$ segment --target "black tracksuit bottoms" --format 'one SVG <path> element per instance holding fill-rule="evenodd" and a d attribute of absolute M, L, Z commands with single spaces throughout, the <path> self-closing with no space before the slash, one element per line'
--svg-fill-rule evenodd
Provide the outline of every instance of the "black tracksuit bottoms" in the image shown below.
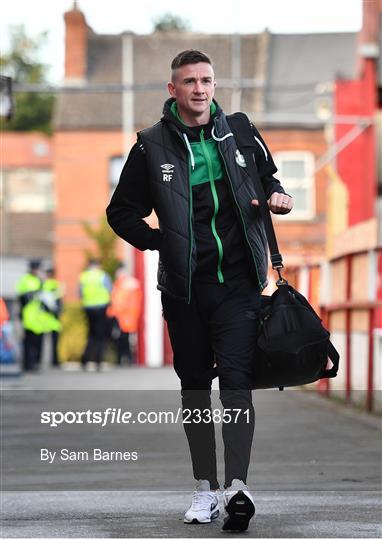
<path fill-rule="evenodd" d="M 250 458 L 255 422 L 255 414 L 252 402 L 251 383 L 252 366 L 260 305 L 260 290 L 248 277 L 223 283 L 210 283 L 194 282 L 192 286 L 191 303 L 177 301 L 162 292 L 163 315 L 167 322 L 174 358 L 174 368 L 181 381 L 183 418 L 189 420 L 183 424 L 190 448 L 194 478 L 209 480 L 211 489 L 218 489 L 214 421 L 207 421 L 211 410 L 211 369 L 216 364 L 219 380 L 220 398 L 223 408 L 227 413 L 221 422 L 224 447 L 225 475 L 224 488 L 229 487 L 234 477 L 246 482 Z"/>
<path fill-rule="evenodd" d="M 25 371 L 32 371 L 39 368 L 41 363 L 41 358 L 43 339 L 43 334 L 36 334 L 29 330 L 25 330 L 24 336 L 23 347 L 23 367 Z"/>
<path fill-rule="evenodd" d="M 82 366 L 86 365 L 88 361 L 94 361 L 99 366 L 103 360 L 103 356 L 107 341 L 109 329 L 109 321 L 106 314 L 107 306 L 101 306 L 99 307 L 85 308 L 85 313 L 88 320 L 88 339 L 86 347 L 82 357 Z"/>

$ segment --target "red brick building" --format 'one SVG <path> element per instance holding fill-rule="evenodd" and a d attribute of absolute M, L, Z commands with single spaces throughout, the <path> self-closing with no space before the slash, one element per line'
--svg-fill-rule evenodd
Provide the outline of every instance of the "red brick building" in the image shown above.
<path fill-rule="evenodd" d="M 2 230 L 1 234 L 0 253 L 2 260 L 1 276 L 2 280 L 2 296 L 11 300 L 15 294 L 15 282 L 26 271 L 28 258 L 40 258 L 48 262 L 52 261 L 53 251 L 53 231 L 54 213 L 56 204 L 53 186 L 53 148 L 51 138 L 40 133 L 2 132 L 1 139 L 2 182 L 0 216 Z"/>
<path fill-rule="evenodd" d="M 335 123 L 332 167 L 336 171 L 333 177 L 329 199 L 329 224 L 327 250 L 328 260 L 321 266 L 320 284 L 321 308 L 342 359 L 338 377 L 323 385 L 326 391 L 335 393 L 345 399 L 366 407 L 370 410 L 382 410 L 381 392 L 382 388 L 382 158 L 382 64 L 380 48 L 382 44 L 382 2 L 364 2 L 363 27 L 357 38 L 356 77 L 336 80 L 334 98 Z"/>
<path fill-rule="evenodd" d="M 78 276 L 85 262 L 85 250 L 91 246 L 83 228 L 83 222 L 97 223 L 104 212 L 126 156 L 135 139 L 136 131 L 157 121 L 167 96 L 166 85 L 169 75 L 169 60 L 185 47 L 202 49 L 213 58 L 218 84 L 216 98 L 226 112 L 245 111 L 262 131 L 279 168 L 279 177 L 288 192 L 295 197 L 294 213 L 275 220 L 281 249 L 288 271 L 287 276 L 293 282 L 297 282 L 301 265 L 318 263 L 325 257 L 326 249 L 328 172 L 319 164 L 331 140 L 333 92 L 333 82 L 337 78 L 354 79 L 356 72 L 356 33 L 328 34 L 273 35 L 266 31 L 260 34 L 242 35 L 214 35 L 187 33 L 155 33 L 148 35 L 136 35 L 128 32 L 118 35 L 98 35 L 87 25 L 85 15 L 76 7 L 65 14 L 65 81 L 57 99 L 54 121 L 53 156 L 52 166 L 56 206 L 54 216 L 54 259 L 59 278 L 66 283 L 67 300 L 76 299 Z M 155 335 L 160 334 L 162 325 L 158 297 L 155 292 L 156 254 L 140 253 L 135 256 L 120 242 L 120 255 L 133 261 L 150 293 L 145 296 L 145 318 L 148 329 L 155 319 Z M 145 359 L 153 365 L 163 362 L 162 353 L 148 350 Z"/>
<path fill-rule="evenodd" d="M 241 36 L 182 33 L 154 34 L 142 36 L 127 33 L 114 36 L 96 34 L 87 26 L 85 16 L 76 8 L 65 14 L 66 34 L 65 88 L 59 97 L 55 117 L 55 157 L 54 168 L 58 203 L 55 222 L 56 260 L 61 278 L 68 283 L 68 297 L 76 294 L 76 278 L 84 263 L 84 249 L 89 245 L 81 226 L 82 220 L 97 221 L 104 211 L 112 185 L 117 179 L 123 160 L 134 140 L 136 130 L 156 122 L 167 96 L 166 84 L 169 74 L 169 61 L 180 50 L 191 47 L 203 49 L 213 58 L 218 82 L 216 98 L 226 112 L 243 109 L 260 127 L 280 167 L 280 172 L 287 190 L 295 196 L 296 206 L 293 217 L 280 220 L 279 231 L 281 245 L 293 280 L 293 269 L 305 261 L 318 262 L 325 254 L 325 195 L 327 176 L 324 170 L 314 173 L 315 162 L 328 149 L 324 131 L 325 124 L 317 115 L 320 100 L 332 98 L 316 87 L 333 80 L 338 70 L 345 76 L 354 76 L 355 34 L 272 35 L 268 33 Z"/>

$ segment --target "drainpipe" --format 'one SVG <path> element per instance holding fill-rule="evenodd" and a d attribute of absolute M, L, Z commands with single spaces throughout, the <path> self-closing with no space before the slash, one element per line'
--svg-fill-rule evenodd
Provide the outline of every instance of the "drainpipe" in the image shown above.
<path fill-rule="evenodd" d="M 345 357 L 345 364 L 346 368 L 345 379 L 346 399 L 350 400 L 351 394 L 351 317 L 352 309 L 346 309 L 345 316 L 345 334 L 346 338 Z M 346 255 L 346 302 L 350 302 L 351 300 L 352 267 L 352 255 Z"/>
<path fill-rule="evenodd" d="M 370 413 L 373 409 L 373 375 L 374 345 L 374 340 L 373 338 L 375 326 L 375 310 L 372 308 L 370 308 L 369 313 L 369 319 L 368 342 L 368 368 L 367 385 L 366 408 Z"/>

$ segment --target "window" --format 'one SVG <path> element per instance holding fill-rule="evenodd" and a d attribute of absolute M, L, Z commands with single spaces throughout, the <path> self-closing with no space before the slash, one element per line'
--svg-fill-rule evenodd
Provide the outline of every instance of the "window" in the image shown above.
<path fill-rule="evenodd" d="M 308 220 L 313 218 L 315 213 L 314 170 L 314 158 L 312 153 L 308 152 L 279 152 L 274 155 L 276 165 L 278 169 L 276 176 L 281 182 L 286 192 L 292 196 L 294 200 L 294 207 L 291 213 L 282 218 L 288 217 L 293 220 Z"/>
<path fill-rule="evenodd" d="M 119 181 L 120 176 L 125 160 L 124 156 L 120 155 L 118 156 L 114 156 L 109 159 L 109 183 L 111 194 L 113 193 Z"/>
<path fill-rule="evenodd" d="M 11 170 L 3 171 L 3 186 L 1 198 L 2 204 L 6 211 L 14 213 L 22 213 L 27 212 L 38 213 L 53 212 L 55 207 L 55 203 L 53 183 L 53 175 L 51 170 L 20 168 Z"/>

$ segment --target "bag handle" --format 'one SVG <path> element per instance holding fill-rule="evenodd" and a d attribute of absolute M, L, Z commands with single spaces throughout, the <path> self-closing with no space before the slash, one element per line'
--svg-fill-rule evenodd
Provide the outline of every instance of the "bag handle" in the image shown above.
<path fill-rule="evenodd" d="M 325 369 L 322 376 L 324 378 L 331 378 L 336 377 L 339 367 L 339 358 L 340 358 L 339 354 L 330 340 L 328 343 L 328 356 L 331 361 L 334 365 L 329 369 Z"/>
<path fill-rule="evenodd" d="M 281 274 L 281 269 L 284 268 L 282 256 L 279 249 L 274 228 L 267 201 L 266 195 L 257 170 L 256 165 L 255 156 L 253 151 L 246 141 L 251 141 L 254 137 L 248 117 L 242 113 L 237 113 L 226 118 L 234 133 L 235 139 L 241 153 L 243 154 L 248 171 L 254 183 L 257 196 L 259 203 L 259 209 L 264 225 L 269 247 L 271 264 L 273 269 L 277 271 L 279 278 L 276 284 L 281 285 L 288 284 Z"/>

